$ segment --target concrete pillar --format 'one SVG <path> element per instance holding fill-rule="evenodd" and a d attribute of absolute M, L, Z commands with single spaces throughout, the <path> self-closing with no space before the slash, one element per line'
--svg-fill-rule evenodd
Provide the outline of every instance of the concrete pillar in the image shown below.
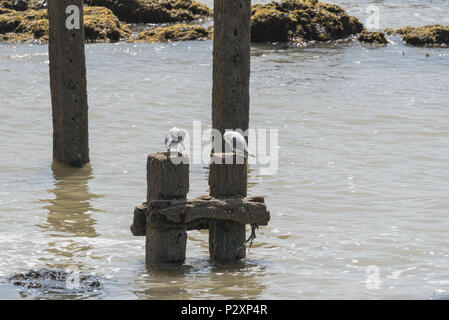
<path fill-rule="evenodd" d="M 87 98 L 83 14 L 83 0 L 48 0 L 49 29 L 49 45 L 50 79 L 53 122 L 53 158 L 69 166 L 80 167 L 89 162 L 88 129 L 88 103 Z"/>
<path fill-rule="evenodd" d="M 182 164 L 176 164 L 177 160 L 172 161 L 171 159 L 176 156 L 169 153 L 156 153 L 158 154 L 149 155 L 147 161 L 147 201 L 148 205 L 152 200 L 162 200 L 185 199 L 189 191 L 189 168 L 188 159 L 184 159 Z"/>
<path fill-rule="evenodd" d="M 251 0 L 214 0 L 214 7 L 213 91 L 212 104 L 212 126 L 223 134 L 228 129 L 236 129 L 247 130 L 249 125 L 250 44 Z M 223 262 L 230 262 L 245 258 L 246 254 L 245 243 L 245 225 L 239 222 L 227 221 L 222 221 L 211 219 L 209 229 L 209 248 L 212 261 Z M 232 164 L 211 165 L 209 179 L 211 196 L 218 197 L 246 197 L 247 181 L 247 167 L 246 162 L 244 165 Z"/>
<path fill-rule="evenodd" d="M 232 153 L 215 153 L 212 157 L 210 166 L 209 177 L 210 196 L 217 198 L 224 197 L 246 197 L 247 193 L 247 173 L 248 175 L 247 157 L 241 156 L 243 164 L 237 164 L 237 158 L 239 156 Z M 227 162 L 232 164 L 224 164 Z"/>
<path fill-rule="evenodd" d="M 251 0 L 214 0 L 214 38 L 213 61 L 213 85 L 212 108 L 212 127 L 219 130 L 223 135 L 226 129 L 238 129 L 247 130 L 249 125 L 249 96 L 250 74 L 250 48 Z"/>
<path fill-rule="evenodd" d="M 147 167 L 147 186 L 148 184 L 147 198 L 148 206 L 151 207 L 150 202 L 156 200 L 186 199 L 189 188 L 189 164 L 186 162 L 179 164 L 175 164 L 170 153 L 160 153 L 148 156 Z M 174 263 L 181 264 L 185 262 L 186 254 L 187 235 L 185 227 L 181 228 L 174 228 L 172 224 L 156 223 L 152 223 L 151 214 L 150 210 L 146 228 L 146 261 L 147 265 L 152 266 L 165 263 Z"/>

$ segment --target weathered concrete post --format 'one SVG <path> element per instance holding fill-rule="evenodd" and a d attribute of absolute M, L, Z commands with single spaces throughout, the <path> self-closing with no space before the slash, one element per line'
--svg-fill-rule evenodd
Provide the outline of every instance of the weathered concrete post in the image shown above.
<path fill-rule="evenodd" d="M 50 79 L 53 119 L 53 158 L 70 166 L 80 167 L 89 162 L 88 131 L 88 107 L 86 81 L 83 11 L 83 0 L 48 0 L 49 28 L 49 45 Z"/>
<path fill-rule="evenodd" d="M 228 129 L 236 129 L 247 130 L 249 125 L 249 91 L 250 69 L 250 40 L 251 0 L 214 0 L 214 7 L 213 95 L 212 100 L 212 126 L 223 134 Z M 212 261 L 227 262 L 241 259 L 246 257 L 245 243 L 245 224 L 233 221 L 210 220 L 209 229 L 209 248 Z M 247 166 L 245 161 L 244 165 L 231 164 L 211 165 L 209 180 L 211 197 L 219 197 L 246 196 L 247 176 Z M 214 157 L 226 158 L 226 155 L 215 155 Z"/>
<path fill-rule="evenodd" d="M 210 186 L 210 196 L 217 198 L 234 197 L 239 197 L 244 198 L 247 194 L 247 159 L 245 158 L 244 164 L 236 164 L 237 158 L 236 154 L 220 154 L 214 153 L 210 166 L 209 184 Z M 211 260 L 221 262 L 230 262 L 245 258 L 246 254 L 245 240 L 246 229 L 245 224 L 239 222 L 228 220 L 217 220 L 210 220 L 209 227 L 209 248 Z M 232 160 L 234 164 L 225 164 L 227 158 Z"/>
<path fill-rule="evenodd" d="M 189 190 L 189 165 L 186 160 L 184 163 L 174 164 L 170 157 L 175 157 L 169 153 L 160 153 L 148 156 L 147 167 L 147 202 L 150 209 L 152 200 L 160 200 L 185 199 Z M 185 226 L 181 227 L 172 225 L 163 221 L 155 221 L 151 215 L 151 210 L 148 210 L 146 230 L 146 261 L 147 265 L 155 265 L 163 263 L 184 263 L 186 256 L 186 251 L 187 235 Z"/>

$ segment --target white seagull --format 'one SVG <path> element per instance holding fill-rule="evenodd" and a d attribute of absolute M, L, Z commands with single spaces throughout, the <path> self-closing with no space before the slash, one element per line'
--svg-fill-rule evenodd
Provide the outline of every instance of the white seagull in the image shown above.
<path fill-rule="evenodd" d="M 249 151 L 247 143 L 245 139 L 242 134 L 239 133 L 234 131 L 227 131 L 223 136 L 224 139 L 226 143 L 230 146 L 231 146 L 233 151 L 237 154 L 243 154 L 246 156 L 250 156 L 254 157 L 254 155 L 250 154 Z"/>
<path fill-rule="evenodd" d="M 167 150 L 167 152 L 171 152 L 172 148 L 176 148 L 177 151 L 179 143 L 182 147 L 182 149 L 185 149 L 183 142 L 185 136 L 185 132 L 176 127 L 172 127 L 168 132 L 165 138 L 165 143 Z"/>

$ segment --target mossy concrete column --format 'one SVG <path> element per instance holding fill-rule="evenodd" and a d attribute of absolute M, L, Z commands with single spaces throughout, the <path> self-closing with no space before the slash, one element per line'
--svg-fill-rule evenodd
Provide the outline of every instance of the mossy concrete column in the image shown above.
<path fill-rule="evenodd" d="M 250 70 L 250 42 L 251 0 L 214 0 L 214 39 L 213 64 L 212 126 L 223 134 L 228 129 L 236 129 L 247 130 L 249 125 L 249 92 Z M 245 246 L 245 225 L 241 223 L 232 221 L 223 221 L 211 219 L 209 227 L 209 247 L 211 260 L 218 262 L 231 262 L 245 258 L 246 253 Z M 209 180 L 211 197 L 246 197 L 247 174 L 246 163 L 244 165 L 236 164 L 229 164 L 211 165 Z"/>
<path fill-rule="evenodd" d="M 80 167 L 89 162 L 88 129 L 88 107 L 86 81 L 83 11 L 83 0 L 48 0 L 49 29 L 49 45 L 50 79 L 53 123 L 53 158 L 63 163 L 76 167 Z"/>

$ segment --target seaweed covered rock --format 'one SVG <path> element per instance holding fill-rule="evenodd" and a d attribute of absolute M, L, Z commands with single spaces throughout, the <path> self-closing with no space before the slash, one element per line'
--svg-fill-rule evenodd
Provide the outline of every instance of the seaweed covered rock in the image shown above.
<path fill-rule="evenodd" d="M 111 9 L 120 20 L 130 23 L 160 23 L 173 22 L 190 21 L 212 15 L 212 10 L 206 6 L 194 0 L 166 0 L 162 1 L 158 0 L 85 0 L 84 2 L 91 6 L 103 6 Z"/>
<path fill-rule="evenodd" d="M 449 45 L 449 26 L 433 25 L 429 25 L 427 26 L 414 28 L 409 26 L 397 30 L 396 33 L 402 35 L 404 42 L 412 45 L 419 46 L 445 46 Z"/>
<path fill-rule="evenodd" d="M 252 38 L 251 40 L 254 42 L 287 42 L 289 39 L 293 22 L 291 20 L 288 14 L 274 9 L 262 8 L 263 9 L 255 10 L 252 16 L 251 26 Z"/>
<path fill-rule="evenodd" d="M 49 26 L 47 10 L 36 10 L 30 9 L 23 11 L 17 11 L 9 9 L 3 9 L 0 15 L 0 40 L 12 42 L 18 42 L 35 41 L 44 42 L 48 41 L 48 32 Z M 122 24 L 116 16 L 109 9 L 102 7 L 84 7 L 85 35 L 86 41 L 109 41 L 114 42 L 123 38 L 127 38 L 131 35 L 131 31 L 126 25 Z"/>
<path fill-rule="evenodd" d="M 165 27 L 159 27 L 149 30 L 144 31 L 139 34 L 137 41 L 144 42 L 152 43 L 157 42 L 180 41 L 195 40 L 201 40 L 210 39 L 210 29 L 195 25 L 179 24 L 174 25 Z"/>
<path fill-rule="evenodd" d="M 383 31 L 388 35 L 393 35 L 395 32 L 393 28 L 387 28 Z"/>
<path fill-rule="evenodd" d="M 358 40 L 361 42 L 368 43 L 376 45 L 384 45 L 388 44 L 388 40 L 386 38 L 385 34 L 382 32 L 370 32 L 366 30 L 363 30 L 359 36 Z"/>
<path fill-rule="evenodd" d="M 0 39 L 6 41 L 17 42 L 21 42 L 34 40 L 43 41 L 48 41 L 48 30 L 49 24 L 46 10 L 35 10 L 17 11 L 11 10 L 0 15 Z"/>
<path fill-rule="evenodd" d="M 43 9 L 47 9 L 47 0 L 27 0 L 28 4 L 28 8 L 30 9 L 39 10 Z"/>
<path fill-rule="evenodd" d="M 122 39 L 128 38 L 132 33 L 128 26 L 122 24 L 116 16 L 112 12 L 112 11 L 104 7 L 84 7 L 84 18 L 85 40 L 88 41 L 105 41 L 116 42 Z"/>
<path fill-rule="evenodd" d="M 24 11 L 28 9 L 29 1 L 23 0 L 0 0 L 0 8 L 10 9 L 18 11 Z"/>
<path fill-rule="evenodd" d="M 259 4 L 252 7 L 251 31 L 252 42 L 265 42 L 290 41 L 294 42 L 315 41 L 326 41 L 346 38 L 351 35 L 357 34 L 363 30 L 363 25 L 357 18 L 348 15 L 346 11 L 340 7 L 336 5 L 322 3 L 317 0 L 283 0 L 279 2 L 275 1 L 262 5 Z"/>

